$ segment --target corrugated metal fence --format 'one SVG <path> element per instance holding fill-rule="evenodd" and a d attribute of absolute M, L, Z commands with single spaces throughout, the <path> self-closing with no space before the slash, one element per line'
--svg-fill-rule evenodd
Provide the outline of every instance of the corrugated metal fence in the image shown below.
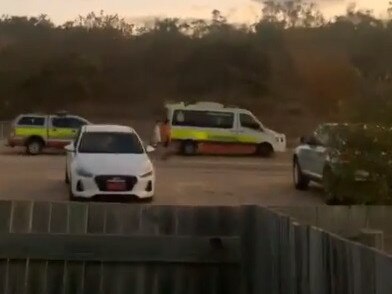
<path fill-rule="evenodd" d="M 106 293 L 110 294 L 123 293 L 230 293 L 241 293 L 240 284 L 240 263 L 239 216 L 237 208 L 212 208 L 146 206 L 119 204 L 98 204 L 31 202 L 0 202 L 0 293 L 35 293 L 39 294 L 80 293 Z"/>
<path fill-rule="evenodd" d="M 385 251 L 392 254 L 392 206 L 364 206 L 331 206 L 309 207 L 276 207 L 274 209 L 282 213 L 289 215 L 302 224 L 308 224 L 349 239 L 357 239 L 363 229 L 377 230 L 383 232 L 383 246 Z"/>
<path fill-rule="evenodd" d="M 243 210 L 244 224 L 242 235 L 243 252 L 247 252 L 243 257 L 243 264 L 245 265 L 248 293 L 297 294 L 385 294 L 392 293 L 392 257 L 357 243 L 352 242 L 318 228 L 307 225 L 300 225 L 287 216 L 279 215 L 262 207 L 248 207 Z"/>
<path fill-rule="evenodd" d="M 391 257 L 310 226 L 297 224 L 288 217 L 280 215 L 265 208 L 253 206 L 229 207 L 144 206 L 140 205 L 28 202 L 6 202 L 0 202 L 0 293 L 51 293 L 55 294 L 64 293 L 158 293 L 183 294 L 188 293 L 201 294 L 208 293 L 325 294 L 388 294 L 392 293 L 392 261 Z"/>

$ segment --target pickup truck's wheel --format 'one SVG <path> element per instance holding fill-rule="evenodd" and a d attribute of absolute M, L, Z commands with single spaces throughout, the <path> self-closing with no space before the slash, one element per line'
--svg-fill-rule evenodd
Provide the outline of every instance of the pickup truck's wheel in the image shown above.
<path fill-rule="evenodd" d="M 270 157 L 271 157 L 274 151 L 272 145 L 268 143 L 263 143 L 257 146 L 257 155 L 258 155 L 265 158 Z"/>
<path fill-rule="evenodd" d="M 68 188 L 69 200 L 72 201 L 78 201 L 79 199 L 79 198 L 75 196 L 72 189 L 73 185 L 72 181 L 72 177 L 68 177 L 68 184 L 69 182 Z"/>
<path fill-rule="evenodd" d="M 307 190 L 309 186 L 310 180 L 309 178 L 304 175 L 301 168 L 297 158 L 296 157 L 293 161 L 293 181 L 296 189 L 299 190 Z"/>
<path fill-rule="evenodd" d="M 196 155 L 197 151 L 197 143 L 193 141 L 187 140 L 189 141 L 184 141 L 182 144 L 182 152 L 184 155 L 191 156 Z"/>
<path fill-rule="evenodd" d="M 26 153 L 30 155 L 37 155 L 41 153 L 43 148 L 44 144 L 41 139 L 35 138 L 31 138 L 33 139 L 29 139 L 26 145 Z"/>

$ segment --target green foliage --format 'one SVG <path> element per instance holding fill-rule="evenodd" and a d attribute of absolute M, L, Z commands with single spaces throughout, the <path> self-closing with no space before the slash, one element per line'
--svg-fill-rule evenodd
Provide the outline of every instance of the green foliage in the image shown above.
<path fill-rule="evenodd" d="M 102 12 L 90 14 L 57 26 L 45 15 L 34 17 L 22 17 L 4 16 L 0 19 L 0 117 L 11 118 L 16 112 L 36 110 L 62 109 L 77 104 L 95 103 L 99 104 L 116 103 L 120 105 L 159 105 L 166 99 L 190 99 L 197 100 L 210 99 L 235 104 L 260 105 L 268 99 L 282 105 L 299 105 L 306 112 L 315 114 L 321 119 L 327 118 L 356 121 L 379 121 L 392 124 L 390 99 L 392 92 L 391 80 L 392 76 L 392 22 L 378 20 L 368 11 L 349 9 L 346 15 L 337 17 L 334 21 L 327 22 L 314 4 L 297 0 L 287 1 L 265 1 L 262 11 L 262 16 L 258 22 L 250 26 L 230 24 L 220 11 L 214 10 L 209 20 L 158 19 L 151 25 L 134 25 L 117 15 L 107 15 Z"/>
<path fill-rule="evenodd" d="M 392 199 L 392 155 L 390 151 L 390 146 L 392 146 L 392 129 L 384 126 L 363 124 L 339 124 L 330 127 L 329 134 L 329 163 L 335 177 L 335 180 L 326 183 L 326 190 L 331 192 L 334 188 L 337 198 L 344 202 L 360 204 L 389 204 Z"/>

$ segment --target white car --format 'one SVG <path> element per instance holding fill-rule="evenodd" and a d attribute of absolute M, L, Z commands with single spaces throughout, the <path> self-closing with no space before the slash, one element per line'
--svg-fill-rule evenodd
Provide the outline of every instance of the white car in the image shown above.
<path fill-rule="evenodd" d="M 144 147 L 143 143 L 134 129 L 125 126 L 109 125 L 87 125 L 80 128 L 78 133 L 73 142 L 65 147 L 67 152 L 65 180 L 70 185 L 70 199 L 91 199 L 101 196 L 135 196 L 140 199 L 151 200 L 154 194 L 155 182 L 155 173 L 153 165 L 147 154 L 155 149 L 150 146 Z"/>

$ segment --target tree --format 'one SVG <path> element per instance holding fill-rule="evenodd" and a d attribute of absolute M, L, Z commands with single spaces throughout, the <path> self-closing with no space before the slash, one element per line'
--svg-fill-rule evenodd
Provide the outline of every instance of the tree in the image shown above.
<path fill-rule="evenodd" d="M 279 1 L 270 0 L 263 2 L 264 5 L 262 11 L 262 19 L 264 22 L 280 24 L 287 27 L 294 27 L 298 26 L 309 27 L 315 27 L 320 26 L 324 24 L 324 19 L 317 7 L 314 3 L 305 2 L 301 0 Z"/>
<path fill-rule="evenodd" d="M 246 104 L 256 108 L 267 117 L 273 116 L 271 107 L 264 107 L 265 102 L 277 107 L 281 116 L 293 105 L 307 115 L 317 115 L 318 120 L 331 120 L 339 118 L 343 120 L 363 118 L 374 120 L 387 115 L 392 89 L 392 29 L 391 20 L 385 22 L 375 17 L 371 12 L 351 6 L 346 13 L 328 22 L 324 20 L 316 5 L 301 0 L 281 1 L 264 1 L 261 20 L 250 26 L 233 24 L 218 10 L 212 11 L 210 19 L 186 20 L 175 18 L 158 19 L 135 26 L 120 16 L 93 12 L 56 27 L 46 15 L 34 17 L 3 16 L 0 20 L 0 104 L 1 110 L 9 116 L 27 108 L 46 109 L 65 108 L 90 103 L 95 108 L 109 103 L 111 107 L 102 106 L 106 111 L 129 111 L 138 115 L 148 112 L 168 99 L 218 100 L 235 104 Z M 118 105 L 119 109 L 115 110 L 112 105 Z"/>

